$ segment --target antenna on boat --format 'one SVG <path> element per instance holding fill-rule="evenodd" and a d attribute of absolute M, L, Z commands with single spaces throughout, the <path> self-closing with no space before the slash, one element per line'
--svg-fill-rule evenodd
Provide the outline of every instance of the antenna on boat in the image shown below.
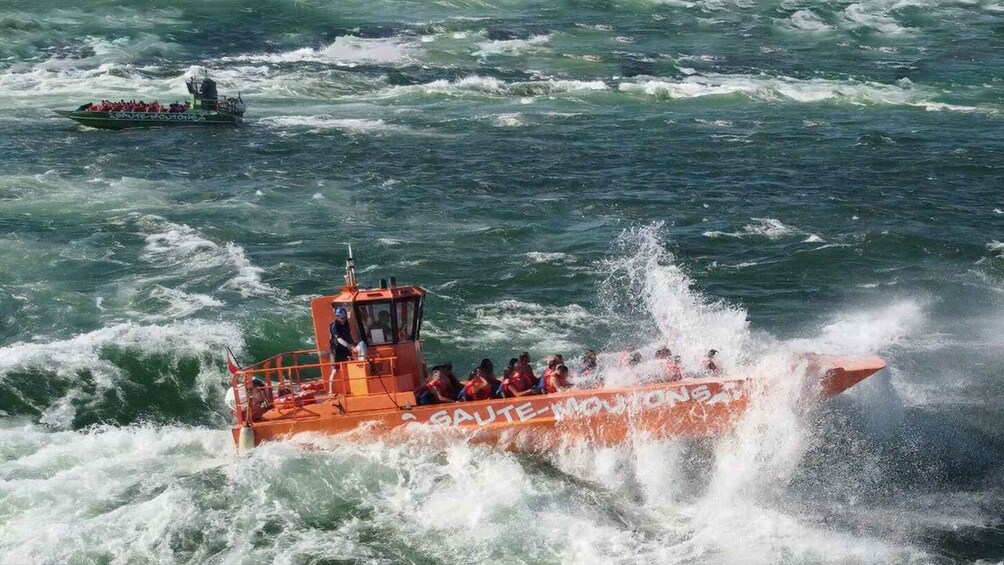
<path fill-rule="evenodd" d="M 354 289 L 358 287 L 355 271 L 355 261 L 352 252 L 351 243 L 348 246 L 348 256 L 346 260 L 346 272 L 345 276 L 346 286 L 348 288 Z"/>

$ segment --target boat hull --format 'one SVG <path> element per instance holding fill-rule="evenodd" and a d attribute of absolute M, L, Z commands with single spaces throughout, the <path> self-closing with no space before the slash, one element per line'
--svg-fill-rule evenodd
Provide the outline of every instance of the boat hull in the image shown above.
<path fill-rule="evenodd" d="M 333 396 L 310 399 L 315 403 L 271 409 L 252 425 L 255 445 L 305 432 L 340 434 L 359 429 L 364 437 L 370 439 L 415 426 L 461 432 L 473 443 L 494 443 L 501 447 L 524 451 L 546 450 L 562 444 L 584 442 L 600 445 L 616 444 L 639 432 L 658 437 L 710 437 L 731 429 L 748 407 L 755 383 L 746 378 L 704 378 L 626 388 L 576 389 L 546 395 L 411 407 L 405 404 L 414 397 L 409 393 L 390 394 L 379 400 L 391 407 L 361 411 L 352 397 Z M 882 369 L 886 364 L 877 357 L 836 358 L 812 357 L 808 370 L 819 377 L 811 380 L 805 396 L 807 401 L 835 395 Z M 234 427 L 235 443 L 239 438 L 241 427 Z"/>
<path fill-rule="evenodd" d="M 242 117 L 234 114 L 227 114 L 212 112 L 195 112 L 173 113 L 163 112 L 91 111 L 75 111 L 55 110 L 61 116 L 66 117 L 88 127 L 116 130 L 130 128 L 173 127 L 237 126 L 243 122 Z"/>

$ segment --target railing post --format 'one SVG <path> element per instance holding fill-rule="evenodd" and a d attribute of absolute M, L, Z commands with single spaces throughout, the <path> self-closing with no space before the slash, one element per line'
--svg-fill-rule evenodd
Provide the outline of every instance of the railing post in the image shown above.
<path fill-rule="evenodd" d="M 233 374 L 231 384 L 235 402 L 234 407 L 235 414 L 238 426 L 243 426 L 245 422 L 244 413 L 240 399 L 238 384 L 238 374 Z"/>

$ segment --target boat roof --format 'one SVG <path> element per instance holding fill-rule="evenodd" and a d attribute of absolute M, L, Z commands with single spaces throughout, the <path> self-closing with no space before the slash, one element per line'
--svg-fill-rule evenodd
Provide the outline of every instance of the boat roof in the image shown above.
<path fill-rule="evenodd" d="M 424 296 L 426 292 L 418 286 L 412 285 L 395 286 L 397 285 L 386 288 L 363 289 L 348 287 L 343 287 L 338 294 L 325 297 L 331 301 L 338 302 L 349 302 L 360 303 L 384 301 Z"/>

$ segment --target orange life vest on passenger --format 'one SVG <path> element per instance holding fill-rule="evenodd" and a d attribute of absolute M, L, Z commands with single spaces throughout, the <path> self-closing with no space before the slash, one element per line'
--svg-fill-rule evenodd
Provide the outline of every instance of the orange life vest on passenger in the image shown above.
<path fill-rule="evenodd" d="M 449 383 L 444 379 L 440 378 L 440 379 L 433 380 L 426 383 L 425 388 L 430 391 L 433 389 L 438 389 L 441 395 L 445 398 L 450 398 L 449 391 Z"/>
<path fill-rule="evenodd" d="M 545 384 L 545 391 L 548 393 L 556 393 L 562 388 L 567 387 L 567 380 L 561 376 L 561 374 L 556 371 L 550 371 L 544 374 Z"/>
<path fill-rule="evenodd" d="M 515 370 L 507 380 L 504 385 L 505 391 L 508 396 L 515 396 L 516 391 L 520 393 L 524 392 L 533 386 L 532 378 L 526 371 Z"/>
<path fill-rule="evenodd" d="M 470 378 L 464 388 L 466 397 L 471 400 L 485 400 L 490 398 L 491 394 L 491 388 L 487 381 L 480 378 Z M 480 381 L 484 385 L 476 389 Z"/>

